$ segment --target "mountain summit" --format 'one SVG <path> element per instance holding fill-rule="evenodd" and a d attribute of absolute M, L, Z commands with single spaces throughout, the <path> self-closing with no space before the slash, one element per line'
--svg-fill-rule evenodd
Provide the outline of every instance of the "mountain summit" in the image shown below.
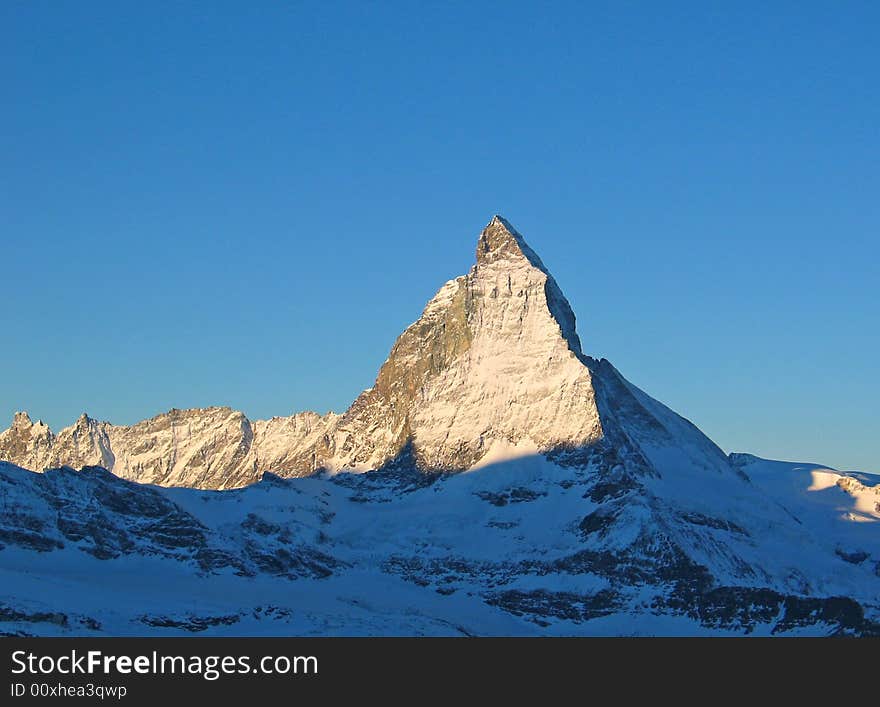
<path fill-rule="evenodd" d="M 499 217 L 495 217 L 479 236 L 476 263 L 468 274 L 447 282 L 425 308 L 420 318 L 399 337 L 379 373 L 374 386 L 359 397 L 340 422 L 329 463 L 334 468 L 378 468 L 408 448 L 420 469 L 446 471 L 467 469 L 490 455 L 543 452 L 560 446 L 582 446 L 602 437 L 588 368 L 579 360 L 580 344 L 575 329 L 575 317 L 557 284 L 519 234 Z"/>
<path fill-rule="evenodd" d="M 483 230 L 478 239 L 476 255 L 476 266 L 488 264 L 499 259 L 508 260 L 518 258 L 522 258 L 526 260 L 533 266 L 546 273 L 547 271 L 537 254 L 527 245 L 522 235 L 507 221 L 499 215 L 495 215 Z"/>

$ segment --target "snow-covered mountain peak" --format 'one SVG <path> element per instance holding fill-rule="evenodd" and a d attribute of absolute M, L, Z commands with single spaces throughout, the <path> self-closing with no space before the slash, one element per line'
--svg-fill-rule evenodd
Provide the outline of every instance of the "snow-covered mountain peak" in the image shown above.
<path fill-rule="evenodd" d="M 92 418 L 84 410 L 77 419 L 75 423 L 75 427 L 80 428 L 86 428 L 93 424 L 98 422 Z"/>
<path fill-rule="evenodd" d="M 23 411 L 19 411 L 14 414 L 12 424 L 10 428 L 4 432 L 0 433 L 0 441 L 6 435 L 22 438 L 35 437 L 44 438 L 51 433 L 48 426 L 41 419 L 34 423 L 28 413 Z"/>
<path fill-rule="evenodd" d="M 523 258 L 530 260 L 529 256 L 536 257 L 534 253 L 525 243 L 523 238 L 509 222 L 499 215 L 495 215 L 479 235 L 476 254 L 477 265 L 489 263 L 501 258 Z M 544 270 L 543 265 L 538 261 L 532 263 Z"/>
<path fill-rule="evenodd" d="M 496 215 L 482 231 L 478 240 L 475 265 L 470 274 L 471 279 L 494 280 L 511 292 L 516 284 L 525 284 L 525 290 L 517 290 L 517 294 L 523 293 L 536 283 L 544 284 L 543 303 L 555 320 L 570 349 L 577 354 L 581 354 L 581 344 L 576 329 L 576 318 L 570 305 L 553 277 L 539 256 L 528 244 L 520 233 L 503 217 Z"/>
<path fill-rule="evenodd" d="M 589 371 L 582 361 L 573 312 L 551 274 L 520 234 L 505 220 L 496 215 L 478 237 L 476 262 L 467 275 L 446 282 L 426 306 L 421 317 L 401 334 L 379 372 L 375 384 L 355 401 L 330 439 L 323 465 L 332 469 L 377 469 L 406 453 L 423 469 L 447 471 L 468 469 L 487 456 L 533 453 L 562 445 L 575 446 L 594 442 L 601 434 Z"/>

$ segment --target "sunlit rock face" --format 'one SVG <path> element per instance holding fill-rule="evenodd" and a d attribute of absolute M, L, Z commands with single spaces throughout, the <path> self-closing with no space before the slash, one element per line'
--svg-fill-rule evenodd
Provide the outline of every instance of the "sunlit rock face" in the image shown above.
<path fill-rule="evenodd" d="M 479 236 L 476 263 L 467 275 L 447 282 L 427 305 L 421 317 L 398 338 L 373 387 L 362 395 L 341 420 L 332 457 L 326 461 L 335 468 L 375 468 L 395 457 L 410 441 L 418 467 L 428 470 L 462 470 L 479 462 L 488 454 L 533 453 L 565 446 L 574 447 L 589 444 L 600 438 L 602 433 L 590 371 L 581 359 L 573 312 L 552 277 L 518 233 L 500 217 L 495 217 Z"/>
<path fill-rule="evenodd" d="M 108 425 L 94 420 L 83 413 L 72 426 L 63 429 L 56 435 L 41 421 L 33 423 L 27 413 L 17 412 L 14 417 L 12 426 L 0 434 L 0 459 L 12 461 L 26 468 L 37 470 L 68 464 L 79 467 L 93 465 L 113 468 L 114 461 L 107 432 Z"/>

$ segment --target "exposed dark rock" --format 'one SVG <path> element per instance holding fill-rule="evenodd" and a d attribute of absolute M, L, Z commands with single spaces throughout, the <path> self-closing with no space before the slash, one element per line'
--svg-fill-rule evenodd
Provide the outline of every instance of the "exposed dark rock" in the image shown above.
<path fill-rule="evenodd" d="M 242 618 L 238 615 L 206 616 L 190 616 L 179 618 L 158 615 L 154 616 L 145 615 L 140 618 L 142 623 L 154 627 L 182 629 L 193 633 L 202 632 L 214 626 L 223 625 L 231 625 L 237 623 Z"/>
<path fill-rule="evenodd" d="M 614 613 L 619 606 L 614 592 L 609 590 L 601 590 L 593 594 L 577 594 L 569 592 L 553 591 L 541 589 L 532 591 L 508 590 L 487 595 L 485 602 L 518 616 L 522 616 L 540 625 L 548 625 L 542 619 L 550 618 L 561 619 L 578 623 Z"/>
<path fill-rule="evenodd" d="M 486 491 L 476 492 L 474 495 L 487 502 L 500 507 L 516 503 L 530 502 L 547 495 L 545 491 L 536 491 L 523 487 L 514 487 L 497 493 Z"/>
<path fill-rule="evenodd" d="M 606 534 L 613 526 L 617 517 L 617 513 L 612 510 L 608 510 L 601 508 L 584 517 L 578 526 L 584 535 L 589 535 L 595 533 L 602 535 Z"/>
<path fill-rule="evenodd" d="M 246 546 L 246 553 L 248 560 L 254 563 L 259 571 L 292 579 L 306 577 L 319 579 L 331 576 L 334 570 L 345 565 L 332 557 L 313 548 L 302 546 L 291 548 L 275 548 L 270 552 L 266 548 L 249 542 Z"/>
<path fill-rule="evenodd" d="M 269 522 L 250 512 L 242 524 L 242 527 L 260 535 L 267 536 L 276 535 L 280 534 L 282 529 L 279 525 Z"/>
<path fill-rule="evenodd" d="M 35 550 L 39 552 L 46 552 L 63 548 L 64 544 L 56 539 L 37 533 L 25 530 L 19 530 L 0 527 L 0 550 L 6 545 L 14 545 L 28 549 Z"/>
<path fill-rule="evenodd" d="M 743 536 L 748 537 L 749 533 L 744 529 L 733 522 L 717 518 L 712 518 L 700 513 L 692 512 L 688 512 L 679 514 L 680 519 L 690 524 L 703 526 L 735 533 Z"/>
<path fill-rule="evenodd" d="M 6 605 L 0 604 L 0 622 L 31 623 L 48 623 L 63 627 L 69 626 L 69 618 L 67 614 L 59 612 L 27 612 L 15 609 Z"/>
<path fill-rule="evenodd" d="M 859 551 L 848 552 L 840 548 L 836 548 L 835 552 L 840 558 L 849 563 L 854 564 L 860 564 L 869 558 L 870 556 L 867 552 Z"/>

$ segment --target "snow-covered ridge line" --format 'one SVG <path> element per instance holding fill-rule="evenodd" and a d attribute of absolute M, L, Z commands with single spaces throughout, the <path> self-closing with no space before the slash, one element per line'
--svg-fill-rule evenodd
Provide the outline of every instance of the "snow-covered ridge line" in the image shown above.
<path fill-rule="evenodd" d="M 242 413 L 227 407 L 209 407 L 170 411 L 129 426 L 100 422 L 83 413 L 74 425 L 64 428 L 56 435 L 43 423 L 31 423 L 26 414 L 17 414 L 12 427 L 0 434 L 0 457 L 26 468 L 39 471 L 60 466 L 76 467 L 101 466 L 123 478 L 162 485 L 180 485 L 209 488 L 224 488 L 245 485 L 259 478 L 259 470 L 272 468 L 282 472 L 307 468 L 309 460 L 296 457 L 295 451 L 314 442 L 339 417 L 331 413 L 322 416 L 309 412 L 266 420 L 251 421 Z"/>

